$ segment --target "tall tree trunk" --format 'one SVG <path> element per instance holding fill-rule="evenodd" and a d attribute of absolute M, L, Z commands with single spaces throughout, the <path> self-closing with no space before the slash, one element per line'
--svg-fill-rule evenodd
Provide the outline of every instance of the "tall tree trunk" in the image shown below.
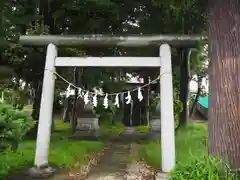
<path fill-rule="evenodd" d="M 26 0 L 27 6 L 23 8 L 25 8 L 25 14 L 29 16 L 30 17 L 36 15 L 37 6 L 36 1 L 28 0 L 27 2 Z M 22 24 L 20 30 L 21 34 L 24 35 L 26 34 L 27 26 L 29 24 Z"/>
<path fill-rule="evenodd" d="M 34 82 L 35 96 L 34 94 L 33 106 L 32 113 L 31 115 L 34 121 L 35 119 L 36 123 L 35 127 L 30 130 L 27 134 L 27 136 L 32 138 L 36 138 L 38 128 L 38 124 L 40 108 L 41 99 L 42 87 L 42 82 L 40 80 L 36 82 Z"/>
<path fill-rule="evenodd" d="M 34 87 L 35 91 L 35 95 L 33 104 L 32 117 L 34 120 L 38 121 L 40 108 L 41 99 L 42 87 L 42 82 L 39 80 L 37 83 L 36 81 Z"/>
<path fill-rule="evenodd" d="M 69 123 L 70 121 L 71 106 L 71 97 L 67 97 L 64 102 L 64 105 L 63 118 L 64 123 Z"/>
<path fill-rule="evenodd" d="M 54 34 L 55 29 L 53 17 L 54 10 L 53 1 L 51 0 L 39 0 L 39 11 L 40 15 L 44 16 L 43 17 L 42 19 L 44 23 L 45 26 L 46 24 L 49 28 L 50 34 Z"/>
<path fill-rule="evenodd" d="M 37 121 L 35 128 L 32 129 L 30 134 L 33 136 L 35 136 L 37 132 L 38 126 L 39 115 L 40 111 L 41 100 L 42 90 L 42 81 L 39 80 L 36 84 L 35 86 L 36 90 L 34 91 L 36 91 L 34 99 L 32 113 L 31 115 L 33 119 Z M 54 120 L 52 117 L 52 127 L 51 125 L 52 132 L 54 131 L 55 123 L 54 124 Z M 53 112 L 54 114 L 54 111 Z"/>
<path fill-rule="evenodd" d="M 240 168 L 240 95 L 240 50 L 240 4 L 239 0 L 209 0 L 209 19 L 208 23 L 210 64 L 209 75 L 210 79 L 209 113 L 209 153 L 212 155 L 218 155 L 229 164 L 232 169 Z"/>
<path fill-rule="evenodd" d="M 179 125 L 182 126 L 186 124 L 188 116 L 188 103 L 189 85 L 189 64 L 188 53 L 188 49 L 181 49 L 180 48 L 179 53 L 181 60 L 180 71 L 180 93 L 179 98 L 182 103 L 183 107 L 183 109 L 181 113 L 180 114 L 179 121 Z"/>

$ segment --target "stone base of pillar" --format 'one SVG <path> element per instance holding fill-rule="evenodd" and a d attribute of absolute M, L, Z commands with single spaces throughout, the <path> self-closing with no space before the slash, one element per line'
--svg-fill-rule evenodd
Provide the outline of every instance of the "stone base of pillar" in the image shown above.
<path fill-rule="evenodd" d="M 33 167 L 28 170 L 27 173 L 28 176 L 34 178 L 48 178 L 52 176 L 53 176 L 56 171 L 56 168 L 55 168 L 48 166 L 43 166 L 41 167 Z"/>
<path fill-rule="evenodd" d="M 155 176 L 156 180 L 168 180 L 169 179 L 166 173 L 161 173 L 163 172 L 159 173 L 161 172 L 157 173 L 156 178 Z"/>

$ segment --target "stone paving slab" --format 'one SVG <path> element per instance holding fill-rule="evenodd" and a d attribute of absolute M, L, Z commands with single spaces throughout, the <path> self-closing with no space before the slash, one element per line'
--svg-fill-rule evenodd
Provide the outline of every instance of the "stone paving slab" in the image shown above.
<path fill-rule="evenodd" d="M 126 169 L 129 159 L 128 161 L 128 156 L 130 148 L 130 144 L 118 143 L 112 143 L 109 148 L 105 150 L 104 154 L 96 166 L 92 168 L 86 180 L 113 180 L 124 180 L 124 176 L 126 173 Z"/>
<path fill-rule="evenodd" d="M 139 139 L 140 136 L 141 138 L 141 133 L 137 132 L 135 128 L 136 127 L 129 127 L 125 129 L 125 130 L 119 137 L 118 139 L 124 139 L 127 141 L 115 141 L 110 145 L 109 149 L 105 150 L 104 154 L 96 166 L 92 168 L 86 180 L 145 180 L 147 179 L 142 176 L 141 169 L 143 169 L 143 165 L 138 163 L 138 157 L 139 145 L 135 142 L 128 142 L 135 139 Z M 152 180 L 155 178 L 147 178 L 148 180 Z"/>
<path fill-rule="evenodd" d="M 138 157 L 136 157 L 136 153 L 137 155 L 140 147 L 140 145 L 135 143 L 134 143 L 132 144 L 131 145 L 130 153 L 129 155 L 131 159 L 132 160 L 128 163 L 126 171 L 127 172 L 125 177 L 126 179 L 127 180 L 155 180 L 154 175 L 154 171 L 145 166 L 145 163 L 139 161 Z"/>

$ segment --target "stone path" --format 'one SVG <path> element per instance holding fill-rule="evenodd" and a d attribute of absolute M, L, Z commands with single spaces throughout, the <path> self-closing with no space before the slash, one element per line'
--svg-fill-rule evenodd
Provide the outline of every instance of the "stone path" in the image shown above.
<path fill-rule="evenodd" d="M 112 143 L 109 148 L 105 150 L 105 152 L 96 166 L 92 168 L 86 180 L 144 180 L 148 179 L 149 180 L 153 180 L 154 174 L 150 170 L 147 176 L 143 177 L 141 170 L 146 169 L 141 163 L 137 163 L 138 157 L 139 145 L 135 141 L 145 137 L 144 135 L 136 131 L 134 127 L 127 127 L 125 131 L 116 139 Z"/>
<path fill-rule="evenodd" d="M 135 133 L 135 128 L 126 128 L 126 130 L 117 138 L 113 140 L 108 149 L 105 150 L 104 154 L 96 166 L 92 168 L 86 180 L 125 180 L 125 176 L 126 178 L 128 164 L 130 163 L 131 159 L 130 155 L 132 151 L 131 150 L 131 143 L 125 141 L 121 141 L 126 139 L 126 136 L 130 136 Z"/>
<path fill-rule="evenodd" d="M 130 150 L 130 146 L 129 144 L 119 143 L 114 143 L 110 145 L 109 149 L 106 149 L 104 154 L 96 166 L 92 168 L 86 180 L 124 180 L 124 176 L 126 173 L 126 169 L 127 165 L 129 162 L 128 155 Z"/>
<path fill-rule="evenodd" d="M 96 166 L 92 168 L 86 180 L 154 180 L 155 178 L 155 174 L 153 170 L 154 169 L 150 169 L 143 164 L 142 163 L 138 163 L 138 158 L 137 153 L 138 155 L 139 145 L 135 143 L 128 144 L 130 143 L 117 142 L 117 143 L 110 144 L 112 145 L 105 152 Z"/>

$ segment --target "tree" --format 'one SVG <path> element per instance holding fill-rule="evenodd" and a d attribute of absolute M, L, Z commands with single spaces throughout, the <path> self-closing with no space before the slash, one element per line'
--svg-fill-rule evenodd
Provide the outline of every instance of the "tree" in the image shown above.
<path fill-rule="evenodd" d="M 164 2 L 159 0 L 147 1 L 138 1 L 134 0 L 130 1 L 124 1 L 119 4 L 119 0 L 88 0 L 84 1 L 80 0 L 64 0 L 60 2 L 56 0 L 46 1 L 40 1 L 22 0 L 9 2 L 4 0 L 4 6 L 8 7 L 4 12 L 4 17 L 13 20 L 8 27 L 14 27 L 18 30 L 16 34 L 24 34 L 28 33 L 37 34 L 47 33 L 54 34 L 82 34 L 86 33 L 115 34 L 133 34 L 187 33 L 199 33 L 203 27 L 204 18 L 202 18 L 203 5 L 203 1 L 199 0 L 173 0 Z M 19 78 L 24 79 L 30 85 L 33 92 L 36 92 L 34 98 L 34 109 L 33 116 L 37 121 L 40 102 L 41 87 L 44 64 L 44 59 L 45 49 L 33 48 L 26 48 L 20 47 L 9 50 L 10 55 L 6 58 L 9 63 L 12 56 L 16 54 L 18 60 L 14 66 L 14 70 Z M 96 69 L 87 68 L 83 79 L 80 86 L 87 86 L 99 85 L 99 82 L 102 80 L 107 84 L 111 82 L 111 78 L 117 76 L 116 70 L 103 69 Z M 103 48 L 78 48 L 74 51 L 84 51 L 86 55 L 97 56 L 109 56 L 123 54 L 132 56 L 132 48 L 124 49 L 112 47 L 110 48 Z M 149 48 L 136 49 L 139 56 L 145 55 L 149 56 L 158 55 L 158 48 Z M 74 76 L 69 67 L 63 71 L 58 68 L 58 72 L 71 81 Z M 148 76 L 157 77 L 144 70 L 139 71 L 135 69 L 125 70 L 124 68 L 123 72 L 136 72 L 141 76 Z M 76 53 L 67 53 L 68 48 L 59 49 L 59 54 L 71 56 Z M 60 84 L 57 80 L 56 87 L 58 90 L 66 88 L 66 85 Z M 179 65 L 177 56 L 174 56 L 173 65 L 174 67 Z M 7 34 L 11 35 L 10 30 L 6 25 L 3 29 L 9 29 Z M 29 33 L 29 23 L 33 30 Z M 145 94 L 147 101 L 149 92 Z M 45 33 L 45 26 L 47 26 L 48 31 Z M 143 113 L 148 117 L 148 112 Z M 146 100 L 146 107 L 149 106 Z M 7 37 L 6 33 L 2 37 Z M 186 82 L 184 87 L 188 87 Z M 0 2 L 0 10 L 2 5 Z M 78 25 L 81 21 L 81 26 Z M 19 20 L 16 21 L 17 16 Z M 139 24 L 137 26 L 132 24 Z"/>
<path fill-rule="evenodd" d="M 194 99 L 192 103 L 192 105 L 189 112 L 189 117 L 191 118 L 195 110 L 195 108 L 199 99 L 200 96 L 204 93 L 203 90 L 202 81 L 203 83 L 203 78 L 207 78 L 207 73 L 209 60 L 208 55 L 208 45 L 204 44 L 200 44 L 198 48 L 192 48 L 189 54 L 190 62 L 191 75 L 190 79 L 195 81 L 199 85 L 197 85 L 198 87 L 195 98 Z M 192 76 L 196 76 L 196 78 L 194 77 Z"/>
<path fill-rule="evenodd" d="M 240 26 L 239 22 L 240 18 L 240 4 L 238 0 L 209 0 L 209 13 L 208 26 L 209 48 L 210 61 L 209 70 L 210 91 L 209 102 L 209 151 L 210 155 L 218 156 L 230 164 L 231 168 L 238 169 L 240 168 L 240 104 L 240 75 L 239 77 L 240 69 Z"/>

